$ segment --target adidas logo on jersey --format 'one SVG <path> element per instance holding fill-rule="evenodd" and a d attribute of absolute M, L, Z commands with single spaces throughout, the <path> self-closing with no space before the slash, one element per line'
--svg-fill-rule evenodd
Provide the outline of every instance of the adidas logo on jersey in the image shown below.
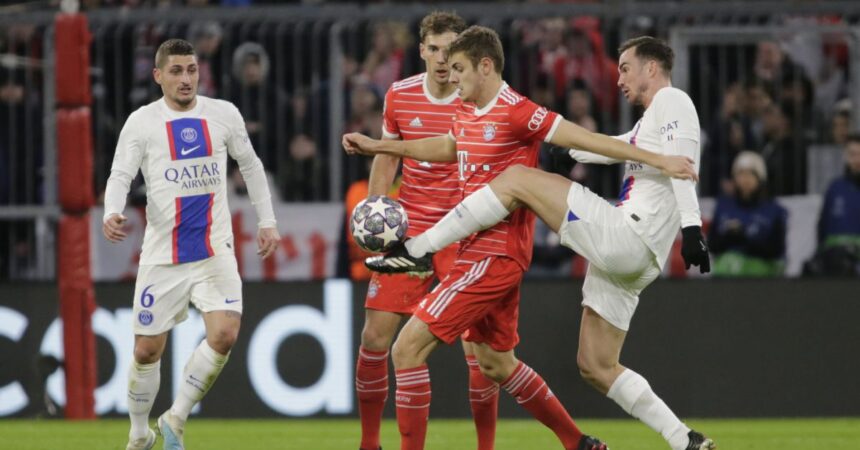
<path fill-rule="evenodd" d="M 422 127 L 423 125 L 419 117 L 416 116 L 410 123 L 409 125 L 413 127 Z"/>

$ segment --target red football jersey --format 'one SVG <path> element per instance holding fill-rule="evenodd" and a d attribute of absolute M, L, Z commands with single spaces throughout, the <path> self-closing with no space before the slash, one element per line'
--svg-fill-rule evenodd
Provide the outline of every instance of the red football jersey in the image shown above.
<path fill-rule="evenodd" d="M 430 94 L 426 84 L 426 72 L 392 84 L 386 95 L 383 119 L 383 135 L 387 138 L 398 138 L 406 140 L 427 138 L 446 134 L 450 131 L 457 108 L 461 103 L 456 92 L 444 99 L 437 99 Z M 458 169 L 457 163 L 435 162 L 423 162 L 408 158 L 402 158 L 402 181 L 399 201 L 406 210 L 409 221 L 408 237 L 413 237 L 421 233 L 436 223 L 462 199 L 457 173 Z"/>
<path fill-rule="evenodd" d="M 458 178 L 464 195 L 469 195 L 487 184 L 508 167 L 519 163 L 532 168 L 538 165 L 540 142 L 551 138 L 562 118 L 558 114 L 536 104 L 504 84 L 497 96 L 481 110 L 477 109 L 475 104 L 463 104 L 457 111 L 457 115 L 451 134 L 456 141 L 458 158 Z M 519 208 L 498 224 L 461 241 L 459 260 L 479 261 L 491 255 L 499 255 L 513 258 L 525 271 L 530 264 L 533 247 L 534 215 L 528 208 Z"/>

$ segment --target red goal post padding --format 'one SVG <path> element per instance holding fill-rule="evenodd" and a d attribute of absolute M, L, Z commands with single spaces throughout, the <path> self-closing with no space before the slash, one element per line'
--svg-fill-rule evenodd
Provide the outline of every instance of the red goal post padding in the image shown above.
<path fill-rule="evenodd" d="M 85 106 L 73 109 L 69 108 L 62 108 L 57 111 L 57 137 L 59 177 L 59 188 L 58 197 L 62 210 L 67 213 L 83 213 L 89 211 L 94 204 L 93 173 L 93 150 L 90 108 Z"/>
<path fill-rule="evenodd" d="M 60 305 L 60 313 L 63 325 L 64 363 L 66 390 L 66 417 L 72 419 L 86 419 L 95 418 L 94 397 L 97 381 L 95 338 L 91 327 L 91 317 L 96 308 L 91 272 L 90 253 L 90 214 L 63 215 L 59 225 L 58 254 L 58 270 Z"/>
<path fill-rule="evenodd" d="M 89 105 L 91 101 L 91 89 L 89 77 L 89 47 L 92 37 L 88 27 L 86 16 L 82 14 L 59 14 L 55 19 L 55 40 L 56 101 L 58 106 L 76 106 Z"/>

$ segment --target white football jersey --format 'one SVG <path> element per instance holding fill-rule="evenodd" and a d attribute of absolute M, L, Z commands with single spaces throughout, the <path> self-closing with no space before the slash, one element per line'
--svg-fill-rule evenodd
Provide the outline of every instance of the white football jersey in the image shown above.
<path fill-rule="evenodd" d="M 181 112 L 170 109 L 162 98 L 142 107 L 129 116 L 121 132 L 113 162 L 112 168 L 133 178 L 141 169 L 147 188 L 146 226 L 140 264 L 176 264 L 201 260 L 216 255 L 233 254 L 231 216 L 227 203 L 226 182 L 228 154 L 239 161 L 258 160 L 248 137 L 242 115 L 232 103 L 197 95 L 197 105 L 190 111 Z"/>
<path fill-rule="evenodd" d="M 641 163 L 627 161 L 618 205 L 625 210 L 628 223 L 641 237 L 656 256 L 662 270 L 682 223 L 671 179 L 661 174 L 660 170 Z M 678 139 L 688 139 L 700 144 L 700 128 L 698 116 L 693 102 L 685 92 L 673 87 L 665 87 L 657 92 L 643 115 L 631 131 L 618 138 L 638 147 L 659 154 L 667 154 L 664 145 Z M 690 218 L 685 218 L 684 226 L 701 225 L 697 203 Z M 700 151 L 694 155 L 696 171 L 700 165 Z"/>

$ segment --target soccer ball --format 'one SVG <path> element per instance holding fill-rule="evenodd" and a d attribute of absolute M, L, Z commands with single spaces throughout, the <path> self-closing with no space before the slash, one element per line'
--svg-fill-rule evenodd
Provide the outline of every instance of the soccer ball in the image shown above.
<path fill-rule="evenodd" d="M 350 224 L 350 231 L 356 243 L 364 250 L 375 253 L 385 252 L 404 239 L 408 228 L 407 214 L 401 204 L 396 201 L 384 196 L 371 196 L 356 205 L 352 213 Z"/>

